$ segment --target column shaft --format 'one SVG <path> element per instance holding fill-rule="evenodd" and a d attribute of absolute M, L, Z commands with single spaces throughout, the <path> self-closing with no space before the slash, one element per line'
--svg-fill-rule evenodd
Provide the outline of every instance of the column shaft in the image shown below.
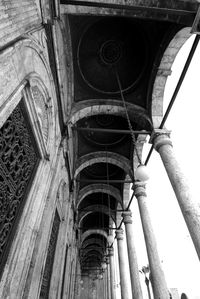
<path fill-rule="evenodd" d="M 104 276 L 104 298 L 107 299 L 107 271 L 105 271 Z"/>
<path fill-rule="evenodd" d="M 125 256 L 123 244 L 123 230 L 121 229 L 116 231 L 117 241 L 118 252 L 119 266 L 120 279 L 121 293 L 121 298 L 124 299 L 129 299 L 128 289 L 127 268 L 125 261 Z"/>
<path fill-rule="evenodd" d="M 111 289 L 110 284 L 110 265 L 111 264 L 107 263 L 107 298 L 110 299 L 111 299 L 110 292 Z"/>
<path fill-rule="evenodd" d="M 114 257 L 113 248 L 109 248 L 110 265 L 110 285 L 111 295 L 111 299 L 116 299 L 115 286 L 115 280 L 114 265 Z"/>
<path fill-rule="evenodd" d="M 122 215 L 124 220 L 126 235 L 127 247 L 129 263 L 130 272 L 132 291 L 132 295 L 133 299 L 142 299 L 143 297 L 140 282 L 138 265 L 136 252 L 134 244 L 134 240 L 132 228 L 132 218 L 131 220 L 132 213 L 129 211 L 125 211 L 127 212 L 123 212 Z"/>
<path fill-rule="evenodd" d="M 151 221 L 147 207 L 146 201 L 146 197 L 145 186 L 140 183 L 136 183 L 135 186 L 135 194 L 138 200 L 138 203 L 141 219 L 144 235 L 146 246 L 149 263 L 151 274 L 152 279 L 151 279 L 153 290 L 154 295 L 154 299 L 169 299 L 169 293 L 165 279 L 164 273 L 161 266 L 160 260 L 157 249 L 157 245 L 152 226 Z"/>
<path fill-rule="evenodd" d="M 179 204 L 181 210 L 189 231 L 199 258 L 200 260 L 200 233 L 199 235 L 200 229 L 200 207 L 196 205 L 192 200 L 192 196 L 189 189 L 188 183 L 180 168 L 179 164 L 176 159 L 172 146 L 172 144 L 167 134 L 155 135 L 153 138 L 153 142 L 155 149 L 159 152 L 170 181 L 173 188 Z"/>

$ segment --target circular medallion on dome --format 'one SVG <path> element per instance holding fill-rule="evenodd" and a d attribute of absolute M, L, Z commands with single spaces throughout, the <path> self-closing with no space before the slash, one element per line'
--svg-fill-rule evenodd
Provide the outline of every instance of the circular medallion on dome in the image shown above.
<path fill-rule="evenodd" d="M 116 69 L 119 75 L 123 91 L 127 91 L 135 86 L 140 80 L 144 72 L 147 60 L 147 43 L 145 39 L 145 35 L 142 27 L 135 23 L 133 20 L 124 18 L 116 18 L 103 18 L 92 25 L 83 33 L 79 43 L 77 57 L 80 72 L 85 82 L 92 88 L 102 93 L 115 94 L 119 93 L 119 89 L 116 77 Z"/>
<path fill-rule="evenodd" d="M 88 118 L 84 119 L 79 122 L 79 126 L 87 128 L 91 128 L 98 129 L 98 131 L 92 130 L 85 131 L 81 132 L 82 136 L 90 142 L 90 144 L 101 146 L 103 147 L 108 146 L 114 146 L 122 142 L 122 141 L 125 142 L 129 136 L 127 134 L 119 133 L 113 133 L 112 130 L 116 130 L 121 129 L 127 130 L 128 128 L 128 124 L 126 119 L 121 117 L 109 114 L 101 114 L 93 116 L 92 116 Z M 105 130 L 108 129 L 105 133 L 104 129 Z"/>

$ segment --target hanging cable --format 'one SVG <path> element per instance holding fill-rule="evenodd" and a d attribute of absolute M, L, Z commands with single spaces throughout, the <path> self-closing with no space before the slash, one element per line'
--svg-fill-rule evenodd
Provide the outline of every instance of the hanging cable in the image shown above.
<path fill-rule="evenodd" d="M 139 162 L 139 164 L 142 164 L 142 162 L 136 146 L 136 141 L 135 137 L 131 123 L 130 119 L 128 114 L 127 107 L 124 97 L 121 84 L 120 80 L 119 75 L 116 68 L 115 67 L 115 72 L 119 88 L 121 97 L 125 111 L 128 124 L 129 129 L 131 133 L 132 141 L 134 146 L 134 150 L 136 153 L 137 158 Z"/>

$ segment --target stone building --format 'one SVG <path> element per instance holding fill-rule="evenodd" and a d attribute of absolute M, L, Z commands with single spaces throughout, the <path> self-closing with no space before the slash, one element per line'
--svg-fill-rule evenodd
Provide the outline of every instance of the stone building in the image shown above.
<path fill-rule="evenodd" d="M 182 212 L 192 237 L 198 256 L 200 256 L 199 215 L 190 203 L 188 188 L 174 156 L 168 132 L 165 128 L 162 107 L 165 84 L 178 51 L 191 34 L 197 34 L 193 48 L 193 53 L 198 42 L 199 4 L 194 0 L 165 1 L 161 0 L 107 0 L 103 1 L 63 0 L 0 0 L 0 186 L 0 299 L 69 298 L 96 298 L 115 299 L 114 267 L 112 237 L 116 231 L 121 293 L 121 298 L 128 298 L 122 246 L 123 234 L 120 224 L 124 221 L 126 231 L 132 293 L 133 299 L 143 297 L 138 276 L 137 259 L 130 227 L 132 222 L 129 207 L 129 191 L 131 182 L 139 205 L 149 261 L 154 298 L 169 298 L 169 294 L 157 252 L 155 239 L 145 202 L 146 196 L 143 178 L 137 168 L 141 163 L 142 147 L 147 135 L 151 135 L 151 143 L 160 154 L 176 194 Z"/>

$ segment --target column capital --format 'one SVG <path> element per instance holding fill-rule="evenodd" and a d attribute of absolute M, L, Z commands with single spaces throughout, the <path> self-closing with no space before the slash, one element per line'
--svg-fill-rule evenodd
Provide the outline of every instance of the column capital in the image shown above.
<path fill-rule="evenodd" d="M 116 232 L 116 239 L 119 240 L 123 240 L 124 236 L 123 235 L 123 229 L 117 229 Z"/>
<path fill-rule="evenodd" d="M 114 248 L 113 247 L 109 247 L 108 250 L 108 256 L 113 256 L 114 254 Z"/>
<path fill-rule="evenodd" d="M 125 224 L 132 224 L 132 212 L 130 211 L 124 211 L 122 214 L 123 220 Z"/>
<path fill-rule="evenodd" d="M 170 137 L 171 131 L 169 131 L 165 129 L 154 129 L 154 130 L 150 138 L 149 144 L 150 143 L 152 143 L 156 151 L 159 151 L 159 148 L 164 145 L 168 145 L 172 146 L 172 140 L 171 142 Z"/>
<path fill-rule="evenodd" d="M 133 188 L 135 195 L 137 198 L 141 196 L 146 197 L 147 197 L 146 190 L 146 184 L 147 183 L 143 182 L 136 181 L 135 183 L 134 181 Z"/>

